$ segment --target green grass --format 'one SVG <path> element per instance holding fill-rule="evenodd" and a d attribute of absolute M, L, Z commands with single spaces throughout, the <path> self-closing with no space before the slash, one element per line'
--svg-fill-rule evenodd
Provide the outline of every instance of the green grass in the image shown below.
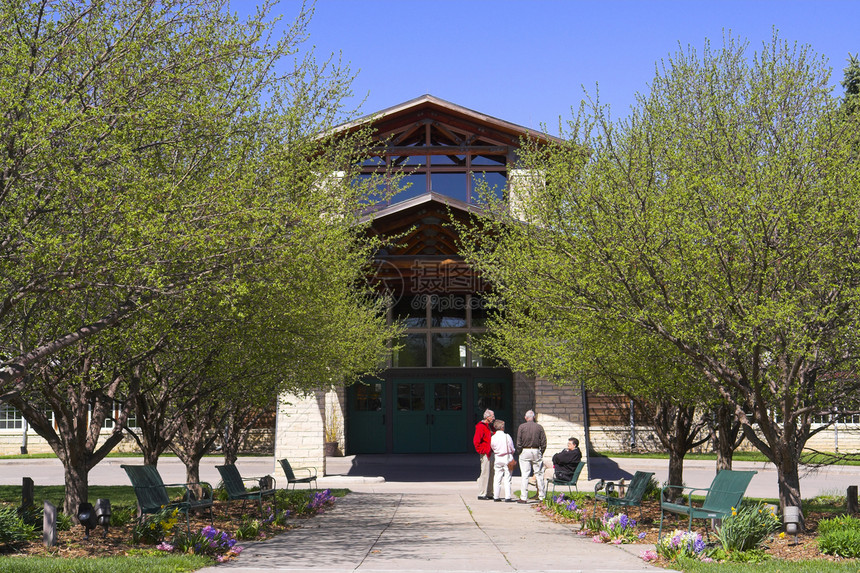
<path fill-rule="evenodd" d="M 860 563 L 856 560 L 849 560 L 838 562 L 834 562 L 823 560 L 813 560 L 792 562 L 780 560 L 770 560 L 760 563 L 704 563 L 688 560 L 681 566 L 674 565 L 673 567 L 686 573 L 814 573 L 858 573 L 860 569 Z"/>
<path fill-rule="evenodd" d="M 216 563 L 211 558 L 193 555 L 168 555 L 144 555 L 125 557 L 80 558 L 40 557 L 31 556 L 23 557 L 0 557 L 0 571 L 7 573 L 115 573 L 120 571 L 124 573 L 173 573 L 193 571 Z"/>
<path fill-rule="evenodd" d="M 136 504 L 136 499 L 133 488 L 129 486 L 94 486 L 89 486 L 89 500 L 94 503 L 96 499 L 102 498 L 109 499 L 112 505 L 125 504 Z M 61 508 L 65 494 L 65 487 L 61 485 L 47 486 L 36 486 L 34 488 L 34 501 L 37 506 L 41 506 L 45 499 Z M 20 485 L 2 485 L 0 489 L 0 501 L 20 505 L 22 492 Z M 184 494 L 184 488 L 168 488 L 168 493 L 172 498 Z"/>

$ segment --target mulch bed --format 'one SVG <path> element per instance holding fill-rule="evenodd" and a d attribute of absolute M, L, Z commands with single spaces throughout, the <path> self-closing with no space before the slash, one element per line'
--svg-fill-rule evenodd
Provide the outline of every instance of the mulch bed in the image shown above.
<path fill-rule="evenodd" d="M 7 548 L 5 555 L 9 556 L 18 555 L 49 555 L 61 557 L 91 557 L 126 556 L 136 551 L 156 549 L 154 545 L 132 545 L 132 524 L 122 526 L 110 526 L 106 538 L 102 538 L 103 528 L 98 527 L 90 531 L 89 539 L 84 539 L 84 527 L 74 525 L 71 530 L 58 532 L 58 545 L 48 548 L 39 540 L 20 544 L 13 548 Z M 248 502 L 242 512 L 242 502 L 229 503 L 216 501 L 213 508 L 214 514 L 214 527 L 233 534 L 239 524 L 248 519 L 259 519 L 259 507 Z M 257 540 L 265 540 L 289 529 L 295 528 L 304 517 L 296 517 L 289 520 L 286 526 L 278 526 L 273 523 L 263 527 L 263 535 Z M 191 532 L 198 531 L 207 525 L 211 525 L 208 512 L 198 515 L 192 514 L 190 520 Z M 181 515 L 177 528 L 185 529 L 185 519 Z M 251 540 L 240 540 L 239 546 Z"/>
<path fill-rule="evenodd" d="M 807 532 L 798 536 L 797 544 L 794 537 L 786 535 L 782 540 L 776 534 L 764 544 L 763 549 L 773 558 L 793 561 L 813 559 L 840 560 L 840 558 L 823 554 L 819 551 L 817 543 L 817 525 L 820 520 L 835 516 L 827 512 L 809 512 L 806 516 Z M 640 521 L 638 508 L 630 508 L 628 516 L 637 520 L 638 531 L 647 533 L 639 543 L 646 544 L 657 544 L 660 520 L 660 507 L 656 501 L 642 501 L 642 517 Z M 664 535 L 676 529 L 686 531 L 688 526 L 688 517 L 671 514 L 664 514 L 663 529 Z M 563 517 L 539 505 L 539 510 L 551 520 L 562 523 L 577 524 L 578 521 Z M 704 537 L 706 533 L 705 520 L 693 520 L 693 528 Z M 591 516 L 593 501 L 587 500 L 578 505 L 585 510 L 587 516 Z M 600 516 L 607 510 L 605 504 L 599 504 L 595 515 Z M 716 541 L 716 534 L 711 530 L 710 541 Z"/>

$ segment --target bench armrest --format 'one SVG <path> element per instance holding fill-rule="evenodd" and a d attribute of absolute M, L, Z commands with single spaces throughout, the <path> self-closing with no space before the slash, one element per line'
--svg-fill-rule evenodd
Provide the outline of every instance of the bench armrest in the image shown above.
<path fill-rule="evenodd" d="M 293 469 L 293 473 L 296 474 L 299 472 L 305 472 L 308 474 L 307 477 L 317 477 L 317 472 L 316 468 L 312 467 L 298 467 Z M 297 479 L 300 476 L 296 475 Z"/>

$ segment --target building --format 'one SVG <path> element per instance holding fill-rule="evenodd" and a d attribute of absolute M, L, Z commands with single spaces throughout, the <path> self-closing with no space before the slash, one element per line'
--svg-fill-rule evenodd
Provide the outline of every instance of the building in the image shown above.
<path fill-rule="evenodd" d="M 348 387 L 322 391 L 310 399 L 282 396 L 277 419 L 275 456 L 324 471 L 323 441 L 326 435 L 335 437 L 346 454 L 379 453 L 471 453 L 474 426 L 488 407 L 514 431 L 528 409 L 536 410 L 552 447 L 562 449 L 570 435 L 583 436 L 582 390 L 578 387 L 559 387 L 509 370 L 481 355 L 473 343 L 486 332 L 485 286 L 458 254 L 455 224 L 470 225 L 470 215 L 481 207 L 480 187 L 515 202 L 517 181 L 526 179 L 512 168 L 523 137 L 546 143 L 547 135 L 426 95 L 342 127 L 348 131 L 372 122 L 380 153 L 361 168 L 365 177 L 386 168 L 403 167 L 408 189 L 377 205 L 369 215 L 371 232 L 392 240 L 389 247 L 380 251 L 374 262 L 376 284 L 392 295 L 389 320 L 403 322 L 407 331 L 387 368 L 379 376 Z"/>

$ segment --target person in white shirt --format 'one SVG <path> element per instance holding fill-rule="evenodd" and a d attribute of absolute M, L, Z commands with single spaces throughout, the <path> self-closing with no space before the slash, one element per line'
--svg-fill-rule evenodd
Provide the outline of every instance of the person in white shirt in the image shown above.
<path fill-rule="evenodd" d="M 504 421 L 500 420 L 494 420 L 494 426 L 495 432 L 492 437 L 491 441 L 491 445 L 494 455 L 494 499 L 497 503 L 502 501 L 501 492 L 501 487 L 504 482 L 505 494 L 504 501 L 511 503 L 516 502 L 512 497 L 512 474 L 509 468 L 508 463 L 514 460 L 514 456 L 515 450 L 512 438 L 504 431 L 505 425 Z"/>

